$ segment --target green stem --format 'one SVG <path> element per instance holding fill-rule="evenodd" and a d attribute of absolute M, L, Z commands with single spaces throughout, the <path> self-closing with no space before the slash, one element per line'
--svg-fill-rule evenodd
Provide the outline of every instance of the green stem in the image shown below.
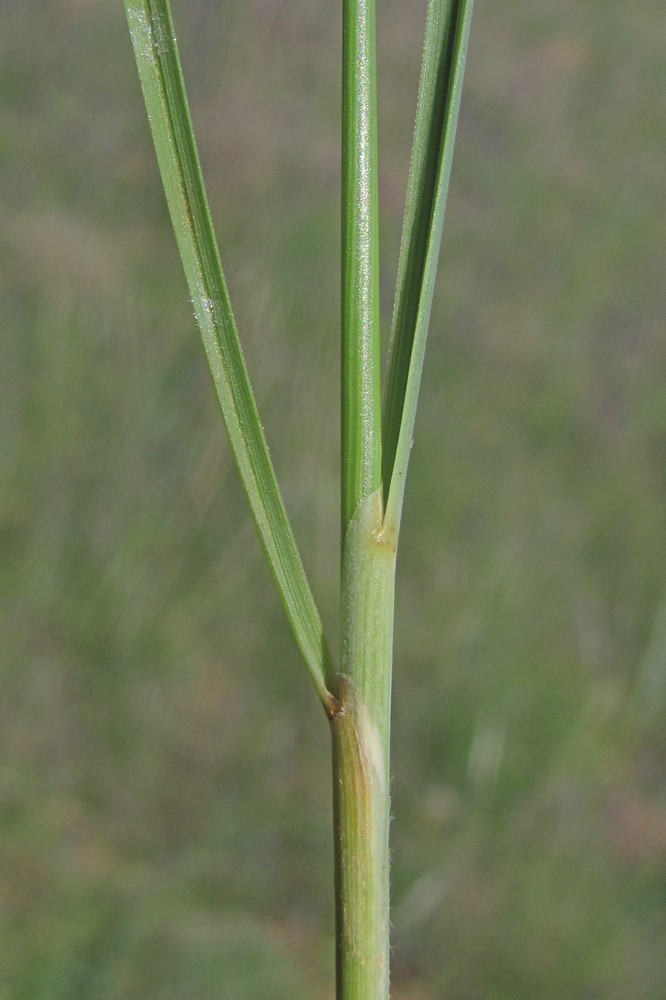
<path fill-rule="evenodd" d="M 381 485 L 381 407 L 379 373 L 379 301 L 376 72 L 374 0 L 345 0 L 343 12 L 342 185 L 342 536 L 359 503 Z"/>
<path fill-rule="evenodd" d="M 336 881 L 336 1000 L 387 1000 L 389 977 L 389 752 L 392 642 L 396 541 L 383 530 L 383 502 L 380 488 L 359 505 L 347 531 L 343 561 L 343 635 L 342 672 L 336 692 L 341 708 L 330 716 L 332 738 Z"/>
<path fill-rule="evenodd" d="M 343 0 L 342 271 L 342 575 L 341 590 L 342 666 L 337 674 L 324 639 L 322 626 L 283 504 L 245 366 L 214 235 L 189 114 L 168 0 L 124 0 L 163 184 L 199 328 L 238 467 L 263 544 L 294 631 L 330 721 L 333 753 L 336 883 L 336 1000 L 389 1000 L 389 745 L 394 589 L 397 536 L 450 169 L 472 0 L 430 0 L 423 68 L 399 270 L 383 444 L 379 376 L 379 339 L 376 61 L 374 0 Z M 382 450 L 386 458 L 382 485 Z"/>
<path fill-rule="evenodd" d="M 381 484 L 381 409 L 379 375 L 379 335 L 376 56 L 374 0 L 343 0 L 342 260 L 342 584 L 341 588 L 342 668 L 333 692 L 339 703 L 330 714 L 333 755 L 336 893 L 336 1000 L 387 1000 L 389 973 L 389 892 L 388 888 L 389 736 L 395 544 L 383 533 L 383 496 Z"/>

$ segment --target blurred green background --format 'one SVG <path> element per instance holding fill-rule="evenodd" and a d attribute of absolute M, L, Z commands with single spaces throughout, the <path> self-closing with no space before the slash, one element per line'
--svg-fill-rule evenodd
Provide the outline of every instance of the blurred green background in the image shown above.
<path fill-rule="evenodd" d="M 508 0 L 500 5 L 478 0 L 399 560 L 393 755 L 393 996 L 402 1000 L 663 1000 L 666 980 L 666 230 L 664 208 L 666 41 L 662 0 Z M 120 0 L 28 0 L 3 5 L 0 38 L 0 1000 L 323 1000 L 332 996 L 332 911 L 328 733 L 260 552 L 229 455 L 165 211 Z M 271 448 L 315 590 L 332 633 L 336 633 L 338 397 L 339 4 L 297 0 L 194 0 L 174 3 L 174 14 L 225 268 Z M 425 0 L 385 0 L 379 6 L 384 316 L 388 327 L 424 19 Z"/>

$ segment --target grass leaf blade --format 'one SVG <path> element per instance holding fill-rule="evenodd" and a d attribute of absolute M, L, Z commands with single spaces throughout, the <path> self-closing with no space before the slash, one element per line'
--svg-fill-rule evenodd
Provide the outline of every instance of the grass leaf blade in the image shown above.
<path fill-rule="evenodd" d="M 302 564 L 282 500 L 255 403 L 235 325 L 208 206 L 183 80 L 168 0 L 125 0 L 126 13 L 162 180 L 176 238 L 206 355 L 240 474 L 264 548 L 297 641 L 325 707 L 331 704 L 329 690 L 335 671 L 324 638 L 322 624 Z"/>
<path fill-rule="evenodd" d="M 414 137 L 399 262 L 392 330 L 390 358 L 383 415 L 383 479 L 388 522 L 397 530 L 400 520 L 406 473 L 411 446 L 449 182 L 471 19 L 473 0 L 429 0 Z"/>

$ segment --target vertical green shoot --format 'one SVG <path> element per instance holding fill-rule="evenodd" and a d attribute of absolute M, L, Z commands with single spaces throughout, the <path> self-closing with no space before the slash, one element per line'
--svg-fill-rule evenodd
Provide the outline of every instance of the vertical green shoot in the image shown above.
<path fill-rule="evenodd" d="M 343 0 L 343 112 L 342 135 L 342 524 L 343 536 L 358 504 L 381 485 L 381 456 L 379 350 L 377 145 L 375 23 L 374 0 Z"/>
<path fill-rule="evenodd" d="M 342 655 L 341 674 L 336 692 L 342 710 L 331 717 L 333 764 L 336 879 L 336 1000 L 387 1000 L 389 975 L 388 785 L 391 670 L 395 546 L 383 536 L 383 500 L 381 486 L 381 422 L 379 358 L 376 53 L 374 0 L 343 0 L 342 261 L 342 575 L 341 598 Z"/>
<path fill-rule="evenodd" d="M 244 487 L 291 624 L 330 720 L 333 754 L 336 885 L 336 995 L 339 1000 L 389 1000 L 389 751 L 394 581 L 398 532 L 441 235 L 473 0 L 430 0 L 395 300 L 391 354 L 382 428 L 379 371 L 379 297 L 375 0 L 343 0 L 342 217 L 342 474 L 341 667 L 335 671 L 275 478 L 240 347 L 208 209 L 167 0 L 124 0 L 156 151 L 176 237 L 209 365 Z"/>

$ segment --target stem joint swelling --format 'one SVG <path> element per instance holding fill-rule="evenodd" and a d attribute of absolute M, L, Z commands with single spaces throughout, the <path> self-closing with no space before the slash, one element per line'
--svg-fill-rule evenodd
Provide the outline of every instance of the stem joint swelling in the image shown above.
<path fill-rule="evenodd" d="M 322 700 L 325 712 L 330 723 L 332 723 L 340 719 L 345 714 L 345 705 L 334 695 L 331 692 L 327 691 Z M 336 678 L 336 683 L 339 679 L 340 678 Z"/>

